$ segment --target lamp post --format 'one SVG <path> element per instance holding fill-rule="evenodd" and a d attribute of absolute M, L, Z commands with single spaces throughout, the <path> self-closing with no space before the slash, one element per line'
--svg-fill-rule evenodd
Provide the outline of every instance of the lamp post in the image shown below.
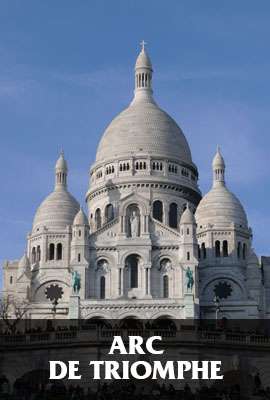
<path fill-rule="evenodd" d="M 216 327 L 217 329 L 218 323 L 218 314 L 220 310 L 220 300 L 218 296 L 216 296 L 214 297 L 215 313 Z"/>

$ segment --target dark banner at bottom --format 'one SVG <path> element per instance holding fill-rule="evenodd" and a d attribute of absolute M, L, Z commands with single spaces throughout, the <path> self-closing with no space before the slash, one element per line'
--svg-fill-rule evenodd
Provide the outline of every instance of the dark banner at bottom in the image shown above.
<path fill-rule="evenodd" d="M 270 399 L 270 320 L 175 320 L 163 318 L 156 320 L 141 320 L 134 318 L 119 320 L 94 319 L 87 320 L 0 320 L 0 399 L 40 400 L 73 399 L 116 399 L 223 399 Z"/>

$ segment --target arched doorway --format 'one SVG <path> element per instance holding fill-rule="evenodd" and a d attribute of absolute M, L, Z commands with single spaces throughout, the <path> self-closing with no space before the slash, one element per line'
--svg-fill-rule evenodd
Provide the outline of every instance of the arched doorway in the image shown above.
<path fill-rule="evenodd" d="M 127 317 L 120 321 L 120 325 L 119 323 L 121 329 L 139 330 L 142 330 L 143 328 L 143 322 L 135 317 L 134 317 L 130 316 L 132 317 Z"/>
<path fill-rule="evenodd" d="M 171 330 L 175 331 L 177 328 L 175 323 L 173 319 L 168 316 L 161 316 L 152 322 L 152 329 Z"/>

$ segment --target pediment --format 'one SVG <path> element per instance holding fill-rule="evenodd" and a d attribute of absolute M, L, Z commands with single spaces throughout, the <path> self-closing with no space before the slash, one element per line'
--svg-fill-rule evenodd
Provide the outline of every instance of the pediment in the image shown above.
<path fill-rule="evenodd" d="M 158 244 L 166 242 L 168 242 L 172 244 L 180 244 L 180 233 L 177 231 L 171 228 L 156 220 L 151 219 L 150 224 L 150 231 L 151 237 L 153 242 Z"/>
<path fill-rule="evenodd" d="M 98 242 L 104 243 L 109 242 L 115 241 L 120 231 L 120 224 L 118 218 L 103 226 L 102 228 L 95 232 L 90 236 L 90 242 L 93 246 L 94 245 Z"/>

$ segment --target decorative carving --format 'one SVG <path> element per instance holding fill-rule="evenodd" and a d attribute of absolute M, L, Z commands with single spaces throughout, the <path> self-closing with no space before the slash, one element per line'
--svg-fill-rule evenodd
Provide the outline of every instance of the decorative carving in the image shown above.
<path fill-rule="evenodd" d="M 73 292 L 74 294 L 78 294 L 80 292 L 81 286 L 81 279 L 80 275 L 78 271 L 73 271 L 72 274 L 72 286 Z"/>
<path fill-rule="evenodd" d="M 97 266 L 97 270 L 98 270 L 103 273 L 107 273 L 109 270 L 109 264 L 107 260 L 103 259 L 102 259 L 98 261 Z"/>
<path fill-rule="evenodd" d="M 139 218 L 135 211 L 133 211 L 129 219 L 130 227 L 130 229 L 131 237 L 134 238 L 139 236 Z"/>
<path fill-rule="evenodd" d="M 61 299 L 64 293 L 62 288 L 60 287 L 56 284 L 51 284 L 50 286 L 46 288 L 45 293 L 46 297 L 52 302 L 54 302 L 57 304 L 59 299 Z"/>
<path fill-rule="evenodd" d="M 230 284 L 229 284 L 225 281 L 220 281 L 215 285 L 214 290 L 215 295 L 220 299 L 225 299 L 231 296 L 233 290 Z"/>
<path fill-rule="evenodd" d="M 186 271 L 185 269 L 186 286 L 187 292 L 192 292 L 192 290 L 194 285 L 194 281 L 193 272 L 190 267 L 187 267 Z"/>
<path fill-rule="evenodd" d="M 161 268 L 163 272 L 169 272 L 173 269 L 172 262 L 167 258 L 166 258 L 162 260 L 160 264 L 160 270 Z"/>

